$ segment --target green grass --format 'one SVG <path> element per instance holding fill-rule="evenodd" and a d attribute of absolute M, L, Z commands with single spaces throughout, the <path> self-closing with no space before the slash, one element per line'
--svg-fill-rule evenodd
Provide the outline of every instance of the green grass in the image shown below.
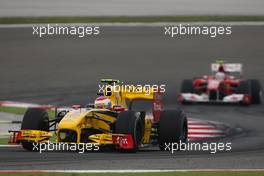
<path fill-rule="evenodd" d="M 9 107 L 1 106 L 0 106 L 0 112 L 4 112 L 11 113 L 15 114 L 22 115 L 26 112 L 26 108 Z"/>
<path fill-rule="evenodd" d="M 61 176 L 263 176 L 264 174 L 263 172 L 168 172 L 166 173 L 91 173 L 87 174 L 63 173 L 53 173 L 37 174 L 39 176 L 50 176 L 54 175 Z M 35 174 L 29 174 L 25 173 L 23 174 L 12 174 L 10 175 L 16 176 L 22 176 L 20 175 L 27 176 L 32 176 L 37 175 Z M 8 175 L 10 174 L 2 174 L 4 175 Z"/>
<path fill-rule="evenodd" d="M 7 138 L 0 138 L 0 145 L 7 144 L 8 144 L 8 140 L 10 139 Z"/>
<path fill-rule="evenodd" d="M 264 21 L 264 16 L 138 16 L 134 17 L 124 16 L 109 16 L 87 17 L 80 17 L 76 16 L 78 17 L 1 17 L 0 20 L 0 24 L 25 24 L 48 23 L 126 23 L 135 22 L 144 23 L 167 22 L 208 22 L 213 21 L 220 22 L 243 21 Z"/>
<path fill-rule="evenodd" d="M 4 112 L 16 114 L 20 115 L 24 115 L 27 109 L 27 108 L 10 107 L 4 106 L 0 106 L 0 112 Z M 49 115 L 50 119 L 53 119 L 55 115 L 55 111 L 53 110 L 47 110 L 47 111 Z"/>

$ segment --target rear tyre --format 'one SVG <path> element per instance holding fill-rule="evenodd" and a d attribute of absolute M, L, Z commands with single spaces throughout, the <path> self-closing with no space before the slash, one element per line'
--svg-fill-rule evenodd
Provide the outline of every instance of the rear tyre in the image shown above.
<path fill-rule="evenodd" d="M 21 130 L 36 130 L 49 131 L 49 119 L 48 114 L 45 110 L 37 108 L 28 108 L 23 118 L 22 124 L 21 126 Z M 21 142 L 24 149 L 31 151 L 33 150 L 33 144 L 32 142 L 24 141 L 25 142 Z"/>
<path fill-rule="evenodd" d="M 251 92 L 252 104 L 260 104 L 261 102 L 262 90 L 260 82 L 257 80 L 250 80 L 251 88 Z"/>
<path fill-rule="evenodd" d="M 166 146 L 166 144 L 173 143 L 177 143 L 179 148 L 180 146 L 180 140 L 182 144 L 187 142 L 188 130 L 187 118 L 185 113 L 181 110 L 168 110 L 166 111 L 162 111 L 161 114 L 158 130 L 158 141 L 160 150 L 165 150 Z"/>
<path fill-rule="evenodd" d="M 144 125 L 143 120 L 140 116 L 136 116 L 135 112 L 133 111 L 125 111 L 119 114 L 116 122 L 115 129 L 116 133 L 121 134 L 129 134 L 132 136 L 134 144 L 134 148 L 131 150 L 128 151 L 133 152 L 137 152 L 138 148 L 141 143 L 144 132 Z"/>

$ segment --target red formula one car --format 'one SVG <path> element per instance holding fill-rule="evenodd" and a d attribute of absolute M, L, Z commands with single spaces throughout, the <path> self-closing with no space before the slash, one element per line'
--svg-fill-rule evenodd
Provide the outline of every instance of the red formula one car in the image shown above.
<path fill-rule="evenodd" d="M 206 75 L 200 78 L 196 78 L 191 80 L 184 80 L 181 87 L 181 93 L 178 98 L 178 101 L 182 103 L 202 102 L 229 103 L 239 103 L 244 105 L 255 104 L 261 104 L 261 97 L 262 91 L 260 83 L 258 80 L 246 80 L 242 79 L 242 64 L 236 63 L 230 63 L 226 64 L 221 62 L 211 64 L 211 69 L 213 74 L 208 76 Z M 240 76 L 238 77 L 235 76 L 235 73 L 239 73 Z"/>

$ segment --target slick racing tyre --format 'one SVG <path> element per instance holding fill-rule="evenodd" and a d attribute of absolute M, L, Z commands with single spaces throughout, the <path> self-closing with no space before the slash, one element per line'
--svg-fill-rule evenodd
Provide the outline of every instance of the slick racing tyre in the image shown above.
<path fill-rule="evenodd" d="M 193 81 L 191 80 L 183 80 L 181 87 L 181 93 L 193 93 Z"/>
<path fill-rule="evenodd" d="M 181 93 L 194 93 L 193 82 L 192 80 L 183 80 L 181 87 Z M 181 100 L 183 101 L 180 101 L 180 103 L 185 104 L 189 104 L 191 103 L 185 100 Z"/>
<path fill-rule="evenodd" d="M 262 90 L 260 82 L 257 80 L 250 80 L 251 88 L 251 100 L 252 104 L 260 104 L 261 102 Z"/>
<path fill-rule="evenodd" d="M 239 87 L 238 85 L 237 93 L 240 94 L 251 95 L 251 89 L 250 82 L 248 81 L 241 81 Z"/>
<path fill-rule="evenodd" d="M 21 130 L 36 130 L 49 131 L 49 121 L 48 114 L 45 110 L 36 108 L 28 108 L 23 118 L 22 124 L 21 126 Z M 27 150 L 31 151 L 33 150 L 33 146 L 32 142 L 22 141 L 22 147 Z"/>
<path fill-rule="evenodd" d="M 124 111 L 118 115 L 117 120 L 115 126 L 115 130 L 117 134 L 129 134 L 132 136 L 134 144 L 134 148 L 129 152 L 137 152 L 138 148 L 141 143 L 144 132 L 144 125 L 143 120 L 140 116 L 136 116 L 135 112 L 133 111 Z"/>
<path fill-rule="evenodd" d="M 246 96 L 251 96 L 251 91 L 252 93 L 251 88 L 251 86 L 250 81 L 241 81 L 239 87 L 238 85 L 237 93 L 239 94 L 248 95 Z M 250 102 L 244 102 L 244 100 L 240 103 L 243 105 L 249 105 L 251 102 L 253 100 L 250 100 Z"/>
<path fill-rule="evenodd" d="M 187 119 L 185 113 L 181 110 L 168 110 L 166 111 L 162 111 L 161 113 L 160 120 L 158 128 L 158 142 L 160 150 L 165 150 L 166 144 L 173 143 L 177 143 L 180 148 L 179 144 L 181 140 L 182 143 L 186 143 L 187 141 L 188 130 Z"/>

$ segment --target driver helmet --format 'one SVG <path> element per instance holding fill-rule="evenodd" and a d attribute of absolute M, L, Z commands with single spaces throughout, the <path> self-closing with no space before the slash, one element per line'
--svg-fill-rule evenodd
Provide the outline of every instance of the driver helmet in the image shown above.
<path fill-rule="evenodd" d="M 108 98 L 103 96 L 99 96 L 101 97 L 96 98 L 94 104 L 95 108 L 106 109 L 110 109 L 112 106 L 111 100 Z"/>
<path fill-rule="evenodd" d="M 225 77 L 225 73 L 221 72 L 217 72 L 215 76 L 215 79 L 219 81 L 223 81 Z"/>

